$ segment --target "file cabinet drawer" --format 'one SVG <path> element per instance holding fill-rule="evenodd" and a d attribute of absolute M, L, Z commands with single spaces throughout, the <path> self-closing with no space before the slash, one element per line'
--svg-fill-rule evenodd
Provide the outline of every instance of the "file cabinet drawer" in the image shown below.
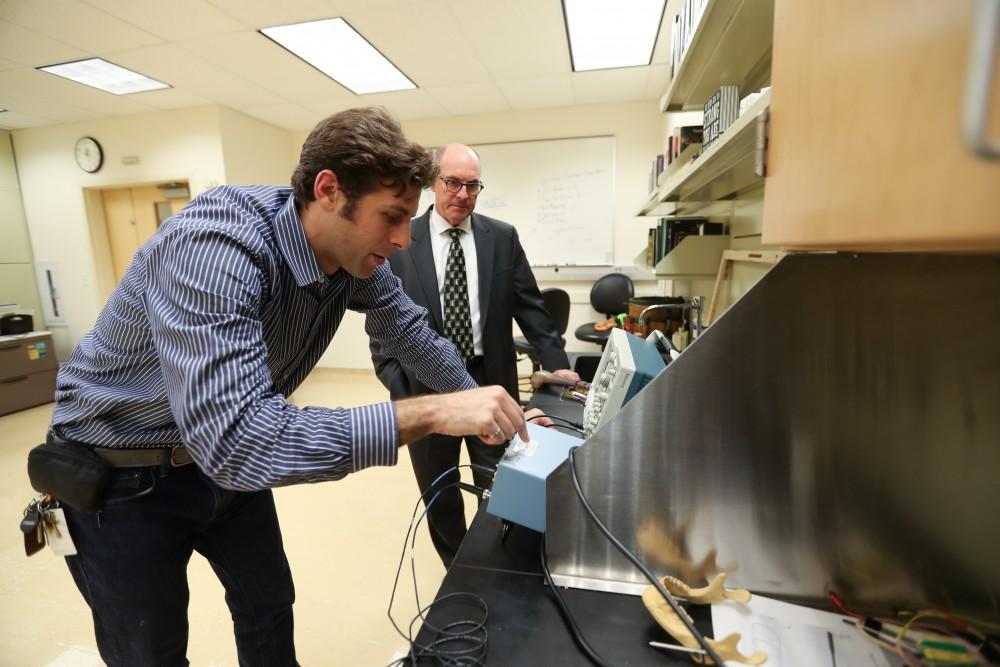
<path fill-rule="evenodd" d="M 8 379 L 56 369 L 57 362 L 51 336 L 47 335 L 38 336 L 16 337 L 12 336 L 0 338 L 0 382 Z"/>
<path fill-rule="evenodd" d="M 0 415 L 6 414 L 31 407 L 52 402 L 54 398 L 57 371 L 54 369 L 31 374 L 0 379 Z"/>

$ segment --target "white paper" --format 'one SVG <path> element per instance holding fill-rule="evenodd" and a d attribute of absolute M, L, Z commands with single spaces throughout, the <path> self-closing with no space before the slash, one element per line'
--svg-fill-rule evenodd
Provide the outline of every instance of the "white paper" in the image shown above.
<path fill-rule="evenodd" d="M 760 649 L 768 655 L 766 667 L 888 667 L 902 664 L 899 660 L 866 638 L 854 627 L 843 622 L 843 616 L 754 595 L 748 605 L 728 601 L 712 605 L 713 638 L 720 641 L 733 632 L 741 633 L 739 649 L 746 656 Z"/>
<path fill-rule="evenodd" d="M 59 507 L 51 510 L 47 510 L 45 514 L 50 517 L 54 524 L 44 523 L 44 529 L 48 546 L 56 556 L 71 556 L 77 553 L 75 546 L 70 534 L 63 510 Z"/>

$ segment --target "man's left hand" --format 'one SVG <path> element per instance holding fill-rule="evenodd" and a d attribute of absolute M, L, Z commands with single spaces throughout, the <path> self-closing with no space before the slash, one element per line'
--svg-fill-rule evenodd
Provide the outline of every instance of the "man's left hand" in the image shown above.
<path fill-rule="evenodd" d="M 580 378 L 579 374 L 572 370 L 568 369 L 561 369 L 553 372 L 553 374 L 559 377 L 572 382 L 579 382 Z"/>
<path fill-rule="evenodd" d="M 537 408 L 533 408 L 525 412 L 525 421 L 546 427 L 550 427 L 554 425 L 553 420 L 546 416 L 542 410 Z"/>

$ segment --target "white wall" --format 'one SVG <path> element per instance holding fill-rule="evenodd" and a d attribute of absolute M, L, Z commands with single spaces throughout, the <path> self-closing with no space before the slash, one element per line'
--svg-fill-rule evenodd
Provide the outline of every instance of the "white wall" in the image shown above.
<path fill-rule="evenodd" d="M 408 138 L 428 146 L 457 142 L 472 144 L 605 135 L 616 137 L 615 176 L 615 265 L 632 266 L 635 256 L 645 247 L 647 240 L 648 220 L 634 216 L 647 197 L 648 166 L 662 140 L 662 117 L 654 100 L 631 103 L 550 108 L 405 121 L 403 125 Z M 363 318 L 349 312 L 330 347 L 319 363 L 323 366 L 354 368 L 370 368 L 366 337 L 363 331 Z M 580 324 L 601 318 L 589 305 L 590 280 L 570 282 L 540 278 L 540 287 L 561 287 L 570 293 L 572 305 L 567 337 L 567 349 L 571 351 L 599 352 L 597 345 L 580 342 L 573 337 L 572 331 Z M 657 282 L 637 283 L 637 291 L 641 294 L 661 293 Z M 300 145 L 307 133 L 303 132 L 294 138 Z M 489 168 L 484 164 L 484 181 Z"/>
<path fill-rule="evenodd" d="M 110 291 L 107 244 L 101 224 L 89 224 L 88 205 L 92 210 L 96 204 L 88 189 L 177 180 L 188 180 L 193 196 L 220 183 L 231 182 L 226 166 L 252 182 L 267 182 L 284 172 L 286 183 L 290 162 L 287 132 L 214 105 L 14 131 L 13 136 L 22 196 L 35 260 L 56 262 L 59 274 L 67 323 L 66 327 L 52 327 L 58 358 L 65 360 L 78 340 L 91 328 Z M 87 135 L 97 138 L 105 152 L 104 165 L 96 174 L 87 174 L 76 166 L 72 152 L 77 138 Z M 139 164 L 123 165 L 123 156 L 138 156 Z M 227 162 L 224 145 L 238 157 Z M 245 158 L 250 146 L 256 149 L 254 161 Z"/>
<path fill-rule="evenodd" d="M 298 153 L 289 150 L 291 132 L 224 107 L 219 107 L 219 125 L 221 136 L 226 182 L 232 184 L 246 184 L 250 183 L 284 185 L 289 184 L 292 171 L 297 162 Z"/>

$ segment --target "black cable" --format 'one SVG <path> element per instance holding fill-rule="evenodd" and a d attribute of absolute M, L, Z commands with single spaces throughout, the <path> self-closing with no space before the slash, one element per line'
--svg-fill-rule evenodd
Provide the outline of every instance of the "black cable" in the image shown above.
<path fill-rule="evenodd" d="M 636 556 L 615 537 L 596 514 L 586 497 L 580 484 L 574 455 L 577 448 L 573 447 L 569 451 L 570 470 L 576 492 L 583 506 L 591 519 L 610 542 L 639 569 L 654 586 L 691 633 L 696 639 L 708 657 L 714 661 L 716 665 L 723 665 L 722 661 L 700 632 L 688 618 L 687 614 L 681 608 L 673 597 L 640 559 Z"/>
<path fill-rule="evenodd" d="M 389 665 L 402 665 L 408 660 L 415 666 L 419 659 L 427 657 L 446 667 L 477 667 L 484 664 L 486 652 L 487 634 L 485 625 L 489 610 L 484 599 L 471 593 L 452 593 L 434 601 L 421 609 L 416 582 L 415 562 L 413 566 L 413 580 L 418 612 L 411 620 L 405 634 L 399 627 L 392 616 L 392 609 L 407 548 L 410 542 L 411 559 L 420 522 L 443 491 L 452 488 L 465 488 L 481 496 L 483 488 L 461 482 L 453 482 L 439 488 L 435 487 L 442 479 L 463 467 L 476 469 L 491 475 L 495 474 L 495 469 L 476 464 L 451 467 L 428 486 L 416 501 L 404 542 L 386 614 L 397 633 L 409 642 L 410 648 L 408 657 L 394 661 Z M 482 619 L 454 621 L 441 629 L 428 623 L 425 616 L 433 609 L 455 602 L 460 599 L 469 599 L 482 609 Z M 438 634 L 429 645 L 416 644 L 413 635 L 413 627 L 420 618 L 426 627 Z M 434 495 L 426 504 L 424 511 L 414 524 L 420 504 L 433 490 Z"/>
<path fill-rule="evenodd" d="M 602 658 L 588 643 L 553 581 L 548 567 L 545 548 L 545 537 L 543 533 L 540 543 L 540 560 L 545 579 L 558 605 L 561 615 L 569 626 L 576 642 L 587 655 L 593 663 L 602 667 L 610 667 L 611 663 Z"/>
<path fill-rule="evenodd" d="M 565 418 L 556 415 L 546 414 L 542 414 L 536 415 L 529 418 L 525 421 L 530 421 L 544 417 L 557 421 L 563 422 L 566 426 L 563 428 L 568 428 L 583 433 L 583 429 L 582 424 L 577 423 Z"/>
<path fill-rule="evenodd" d="M 487 633 L 485 626 L 488 615 L 488 606 L 484 599 L 475 594 L 463 592 L 452 593 L 434 601 L 421 609 L 417 586 L 414 553 L 416 537 L 420 524 L 428 513 L 430 508 L 445 489 L 450 487 L 445 487 L 438 490 L 427 504 L 425 510 L 417 520 L 412 536 L 410 548 L 413 583 L 418 612 L 411 620 L 408 629 L 413 665 L 417 664 L 418 657 L 431 656 L 439 663 L 450 667 L 481 666 L 486 655 Z M 478 620 L 462 619 L 451 623 L 441 628 L 432 625 L 425 616 L 426 612 L 460 598 L 468 598 L 477 603 L 482 610 L 482 618 Z M 424 626 L 436 633 L 435 639 L 427 646 L 417 645 L 413 640 L 413 626 L 418 618 L 423 620 Z M 455 643 L 459 647 L 446 649 L 441 647 Z M 433 482 L 430 488 L 448 473 L 446 472 Z M 478 487 L 473 487 L 480 495 L 485 490 Z M 460 632 L 458 628 L 469 628 Z M 414 652 L 414 647 L 421 649 Z"/>

